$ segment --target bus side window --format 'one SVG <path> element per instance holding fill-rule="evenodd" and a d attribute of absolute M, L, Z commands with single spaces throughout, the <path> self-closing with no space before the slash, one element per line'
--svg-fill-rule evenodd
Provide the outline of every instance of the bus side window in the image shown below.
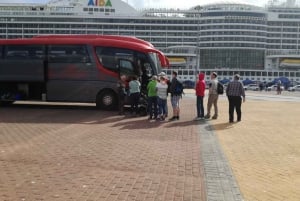
<path fill-rule="evenodd" d="M 44 57 L 44 46 L 40 45 L 8 45 L 6 48 L 6 59 L 16 59 L 16 60 L 20 59 L 24 60 L 25 59 L 43 59 Z"/>
<path fill-rule="evenodd" d="M 134 69 L 133 62 L 132 62 L 129 60 L 123 59 L 119 59 L 119 66 L 120 74 L 128 75 L 132 75 L 133 69 Z"/>
<path fill-rule="evenodd" d="M 3 51 L 3 47 L 1 45 L 0 47 L 0 59 L 2 59 Z"/>
<path fill-rule="evenodd" d="M 111 70 L 115 71 L 119 70 L 117 68 L 117 63 L 115 57 L 115 53 L 113 49 L 112 48 L 98 47 L 96 49 L 97 57 L 98 57 L 101 64 L 106 68 Z"/>
<path fill-rule="evenodd" d="M 113 71 L 118 72 L 119 68 L 118 65 L 118 60 L 121 59 L 127 60 L 131 62 L 133 62 L 134 55 L 133 51 L 126 49 L 117 48 L 111 47 L 96 47 L 96 50 L 97 56 L 100 62 L 103 66 L 103 67 Z M 130 73 L 131 74 L 133 74 L 133 68 Z M 128 68 L 127 71 L 129 70 Z"/>
<path fill-rule="evenodd" d="M 86 63 L 90 62 L 90 58 L 87 50 L 85 45 L 51 45 L 49 48 L 49 62 L 56 63 Z"/>

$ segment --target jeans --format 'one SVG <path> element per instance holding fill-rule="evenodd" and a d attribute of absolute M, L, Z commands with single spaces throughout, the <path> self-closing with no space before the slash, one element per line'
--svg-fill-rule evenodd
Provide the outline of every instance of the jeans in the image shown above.
<path fill-rule="evenodd" d="M 168 100 L 164 99 L 158 98 L 159 113 L 159 115 L 166 115 L 167 113 L 166 109 L 167 101 Z"/>
<path fill-rule="evenodd" d="M 154 115 L 154 118 L 157 118 L 158 110 L 158 106 L 157 102 L 159 101 L 157 101 L 158 97 L 156 96 L 152 96 L 154 97 L 148 97 L 148 109 L 151 119 Z"/>
<path fill-rule="evenodd" d="M 203 100 L 203 96 L 197 96 L 197 117 L 204 117 L 204 111 Z"/>
<path fill-rule="evenodd" d="M 138 111 L 138 107 L 139 103 L 140 93 L 132 93 L 134 94 L 130 94 L 131 104 L 131 112 L 135 112 L 137 115 Z"/>

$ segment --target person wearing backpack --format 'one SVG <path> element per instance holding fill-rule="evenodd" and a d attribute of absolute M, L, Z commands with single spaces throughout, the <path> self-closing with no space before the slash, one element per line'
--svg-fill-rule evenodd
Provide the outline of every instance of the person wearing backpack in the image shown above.
<path fill-rule="evenodd" d="M 182 83 L 179 82 L 177 78 L 177 72 L 175 71 L 173 71 L 172 75 L 172 79 L 170 88 L 171 98 L 171 103 L 173 110 L 173 117 L 168 120 L 171 121 L 179 120 L 180 110 L 179 105 L 179 101 L 182 96 L 182 89 L 183 91 Z"/>
<path fill-rule="evenodd" d="M 195 87 L 196 94 L 197 100 L 197 116 L 194 120 L 196 121 L 204 119 L 204 112 L 203 99 L 205 95 L 205 91 L 206 85 L 204 80 L 205 76 L 205 74 L 200 72 L 198 80 Z"/>
<path fill-rule="evenodd" d="M 206 119 L 210 119 L 211 117 L 211 110 L 212 104 L 214 107 L 214 116 L 213 114 L 212 119 L 217 119 L 218 117 L 218 106 L 217 104 L 219 95 L 218 90 L 218 85 L 217 74 L 216 72 L 212 72 L 210 77 L 211 79 L 209 86 L 208 100 L 207 105 L 207 114 L 205 116 Z"/>

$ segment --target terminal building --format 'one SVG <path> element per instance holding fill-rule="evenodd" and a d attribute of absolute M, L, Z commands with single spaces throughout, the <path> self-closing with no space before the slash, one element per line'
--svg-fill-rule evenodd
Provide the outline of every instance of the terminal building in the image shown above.
<path fill-rule="evenodd" d="M 294 82 L 300 82 L 300 9 L 294 0 L 290 0 L 286 2 L 270 1 L 266 7 L 260 7 L 237 1 L 224 2 L 202 5 L 196 5 L 188 9 L 151 9 L 137 10 L 122 0 L 51 0 L 45 4 L 30 4 L 0 3 L 0 38 L 26 38 L 38 35 L 61 34 L 100 34 L 133 36 L 148 41 L 167 55 L 170 61 L 171 68 L 166 70 L 169 75 L 173 69 L 177 69 L 180 80 L 195 80 L 196 76 L 199 71 L 205 72 L 208 79 L 211 72 L 216 71 L 219 75 L 219 80 L 230 80 L 235 73 L 239 73 L 243 80 L 247 79 L 262 82 L 270 82 L 279 77 L 284 77 Z"/>

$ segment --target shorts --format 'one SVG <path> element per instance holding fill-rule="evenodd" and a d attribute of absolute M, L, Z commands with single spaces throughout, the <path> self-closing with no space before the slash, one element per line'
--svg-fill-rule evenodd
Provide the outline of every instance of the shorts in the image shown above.
<path fill-rule="evenodd" d="M 179 108 L 179 101 L 181 97 L 182 96 L 177 95 L 173 95 L 171 98 L 171 104 L 173 108 Z"/>

